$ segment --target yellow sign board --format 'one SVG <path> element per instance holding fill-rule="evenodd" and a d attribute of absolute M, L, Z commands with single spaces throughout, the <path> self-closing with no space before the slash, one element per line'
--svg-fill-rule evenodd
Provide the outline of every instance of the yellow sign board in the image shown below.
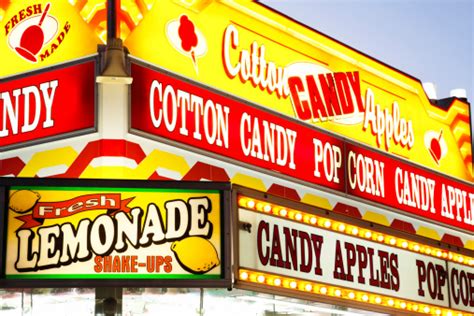
<path fill-rule="evenodd" d="M 7 77 L 17 74 L 31 71 L 87 56 L 97 52 L 97 44 L 102 42 L 92 28 L 81 15 L 82 10 L 78 5 L 74 6 L 68 1 L 58 0 L 43 1 L 39 0 L 14 0 L 0 6 L 0 54 L 3 63 L 0 69 L 0 78 Z"/>
<path fill-rule="evenodd" d="M 205 280 L 219 280 L 223 278 L 226 259 L 224 255 L 224 244 L 223 191 L 217 188 L 177 188 L 169 186 L 140 187 L 139 183 L 126 187 L 82 186 L 78 181 L 78 186 L 11 186 L 8 191 L 8 210 L 7 214 L 5 275 L 7 280 L 64 279 L 98 279 Z"/>
<path fill-rule="evenodd" d="M 126 38 L 125 44 L 132 55 L 153 64 L 291 117 L 369 145 L 396 156 L 467 181 L 472 181 L 472 158 L 468 104 L 455 98 L 447 110 L 431 105 L 419 81 L 254 2 L 237 0 L 209 1 L 161 0 L 156 2 L 152 8 Z"/>

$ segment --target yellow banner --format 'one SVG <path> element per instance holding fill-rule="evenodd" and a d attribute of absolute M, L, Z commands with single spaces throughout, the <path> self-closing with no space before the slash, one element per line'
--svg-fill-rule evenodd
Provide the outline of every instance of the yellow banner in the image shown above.
<path fill-rule="evenodd" d="M 220 279 L 222 275 L 222 256 L 221 205 L 220 190 L 206 190 L 127 188 L 51 187 L 13 187 L 9 194 L 6 260 L 6 279 L 62 279 L 66 278 L 89 279 L 131 278 L 136 279 Z"/>
<path fill-rule="evenodd" d="M 307 123 L 334 132 L 427 167 L 472 182 L 472 159 L 468 103 L 453 99 L 447 110 L 431 105 L 419 81 L 279 14 L 251 1 L 230 0 L 212 1 L 158 0 L 124 41 L 132 55 L 156 65 Z"/>
<path fill-rule="evenodd" d="M 80 1 L 73 6 L 69 1 L 59 0 L 50 0 L 46 1 L 38 0 L 14 0 L 0 6 L 0 56 L 2 56 L 2 65 L 0 69 L 0 78 L 31 71 L 83 57 L 97 52 L 97 44 L 102 43 L 98 35 L 93 28 L 96 19 L 92 19 L 93 13 L 102 6 L 102 10 L 105 14 L 105 0 L 95 6 L 95 10 L 90 9 Z"/>

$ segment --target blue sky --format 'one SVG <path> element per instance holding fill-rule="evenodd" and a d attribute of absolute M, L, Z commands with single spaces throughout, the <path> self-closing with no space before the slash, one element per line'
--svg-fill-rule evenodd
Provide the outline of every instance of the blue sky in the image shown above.
<path fill-rule="evenodd" d="M 450 90 L 456 88 L 466 88 L 468 100 L 474 104 L 474 0 L 262 0 L 263 3 L 313 28 L 425 82 L 433 82 L 436 86 L 438 99 L 449 97 Z"/>

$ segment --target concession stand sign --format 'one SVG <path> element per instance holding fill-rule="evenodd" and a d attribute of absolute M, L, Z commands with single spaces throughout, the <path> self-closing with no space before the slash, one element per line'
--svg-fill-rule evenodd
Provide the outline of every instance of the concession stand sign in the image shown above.
<path fill-rule="evenodd" d="M 465 102 L 455 99 L 443 109 L 433 105 L 427 97 L 419 80 L 411 77 L 290 19 L 258 3 L 250 1 L 197 1 L 163 0 L 156 3 L 150 11 L 128 36 L 124 43 L 132 55 L 139 59 L 236 96 L 302 122 L 323 128 L 398 157 L 402 157 L 425 167 L 463 180 L 472 181 L 472 155 L 470 139 L 469 105 Z"/>
<path fill-rule="evenodd" d="M 334 297 L 351 297 L 350 290 L 355 291 L 352 298 L 367 302 L 376 303 L 373 295 L 380 295 L 378 304 L 382 303 L 394 306 L 394 298 L 402 303 L 399 308 L 407 308 L 407 304 L 426 304 L 430 309 L 434 306 L 472 312 L 474 304 L 474 270 L 472 266 L 458 264 L 431 256 L 423 255 L 412 250 L 397 248 L 386 244 L 349 235 L 329 229 L 331 226 L 320 227 L 314 224 L 306 223 L 302 220 L 303 216 L 288 215 L 284 217 L 266 214 L 262 211 L 239 207 L 238 212 L 238 264 L 240 271 L 247 271 L 239 280 L 248 280 L 248 273 L 260 274 L 254 282 L 264 285 L 269 285 L 268 290 L 278 292 L 283 289 L 313 293 L 317 289 L 323 294 L 329 294 L 320 288 L 333 285 L 337 291 L 330 294 Z"/>
<path fill-rule="evenodd" d="M 3 244 L 5 256 L 2 266 L 1 286 L 19 286 L 23 284 L 38 286 L 65 284 L 70 281 L 80 284 L 114 285 L 171 286 L 228 286 L 230 276 L 228 227 L 229 183 L 189 183 L 122 181 L 77 180 L 41 181 L 19 179 L 3 187 L 4 200 L 2 221 L 4 232 Z"/>
<path fill-rule="evenodd" d="M 135 133 L 181 144 L 230 159 L 247 167 L 273 172 L 312 184 L 321 186 L 410 213 L 455 228 L 472 231 L 474 224 L 474 188 L 470 184 L 447 177 L 394 158 L 384 153 L 348 141 L 303 123 L 287 118 L 212 89 L 178 77 L 137 61 L 132 61 L 132 73 L 131 130 Z"/>
<path fill-rule="evenodd" d="M 81 15 L 83 4 L 72 5 L 69 1 L 55 0 L 44 1 L 26 0 L 3 1 L 0 5 L 0 54 L 2 58 L 0 70 L 0 151 L 4 151 L 95 131 L 96 123 L 96 110 L 95 106 L 96 92 L 95 76 L 97 72 L 97 45 L 102 43 L 94 30 Z"/>
<path fill-rule="evenodd" d="M 97 50 L 97 45 L 103 43 L 94 31 L 93 26 L 87 24 L 81 13 L 88 13 L 88 6 L 84 7 L 84 3 L 71 4 L 70 1 L 56 0 L 41 1 L 35 0 L 11 0 L 0 3 L 0 41 L 0 56 L 2 56 L 2 65 L 0 69 L 0 79 L 49 67 L 96 54 Z"/>
<path fill-rule="evenodd" d="M 96 64 L 96 57 L 90 57 L 82 60 L 73 62 L 45 70 L 36 71 L 20 76 L 0 80 L 0 151 L 55 139 L 68 137 L 94 131 L 96 124 L 96 110 L 95 106 L 96 86 L 95 82 Z"/>

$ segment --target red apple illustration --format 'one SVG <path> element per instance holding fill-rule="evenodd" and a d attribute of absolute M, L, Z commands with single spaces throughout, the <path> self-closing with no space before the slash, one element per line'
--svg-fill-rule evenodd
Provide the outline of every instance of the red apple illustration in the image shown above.
<path fill-rule="evenodd" d="M 44 33 L 41 26 L 50 8 L 50 3 L 48 3 L 45 8 L 42 14 L 38 25 L 32 25 L 27 28 L 23 33 L 20 40 L 20 46 L 14 49 L 23 57 L 31 61 L 36 62 L 37 60 L 35 55 L 39 52 L 43 46 L 44 42 Z"/>
<path fill-rule="evenodd" d="M 436 163 L 439 164 L 439 159 L 440 161 L 442 153 L 441 144 L 441 140 L 443 132 L 442 128 L 437 138 L 433 138 L 431 139 L 429 151 Z"/>

